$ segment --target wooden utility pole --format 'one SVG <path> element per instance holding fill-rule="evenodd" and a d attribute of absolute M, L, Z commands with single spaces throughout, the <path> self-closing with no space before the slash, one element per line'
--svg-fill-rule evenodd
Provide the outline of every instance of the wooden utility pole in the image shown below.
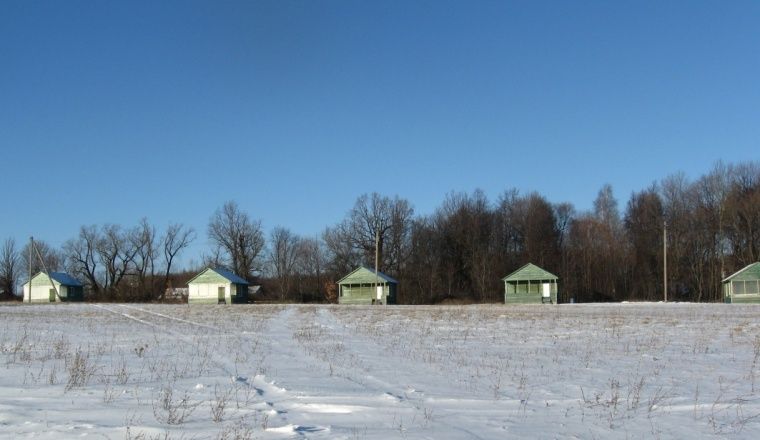
<path fill-rule="evenodd" d="M 667 295 L 668 290 L 667 279 L 667 221 L 664 221 L 663 226 L 663 271 L 664 293 L 664 302 L 668 302 Z"/>
<path fill-rule="evenodd" d="M 31 303 L 32 285 L 32 262 L 34 247 L 34 241 L 33 236 L 30 236 L 29 257 L 29 282 L 28 280 L 29 285 L 28 292 L 29 303 Z"/>
<path fill-rule="evenodd" d="M 379 280 L 378 270 L 379 256 L 379 231 L 376 227 L 375 248 L 375 288 L 373 294 L 376 298 L 377 296 Z M 375 303 L 374 299 L 372 302 Z"/>

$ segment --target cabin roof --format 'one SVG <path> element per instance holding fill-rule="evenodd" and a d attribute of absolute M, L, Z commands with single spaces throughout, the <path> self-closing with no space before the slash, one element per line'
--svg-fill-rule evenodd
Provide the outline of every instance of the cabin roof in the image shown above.
<path fill-rule="evenodd" d="M 199 273 L 194 277 L 188 281 L 188 285 L 193 282 L 202 275 L 210 271 L 215 273 L 234 284 L 242 284 L 247 285 L 249 284 L 246 280 L 230 271 L 222 268 L 211 268 L 209 267 Z"/>
<path fill-rule="evenodd" d="M 505 277 L 502 280 L 506 282 L 513 281 L 533 281 L 558 280 L 557 276 L 531 263 L 528 263 Z"/>
<path fill-rule="evenodd" d="M 722 282 L 726 282 L 734 280 L 755 280 L 760 279 L 760 262 L 756 262 L 746 266 L 744 268 L 725 278 Z"/>
<path fill-rule="evenodd" d="M 391 277 L 379 271 L 376 273 L 374 269 L 362 265 L 338 281 L 337 284 L 366 284 L 375 282 L 376 279 L 382 280 L 383 284 L 398 284 L 398 281 Z"/>
<path fill-rule="evenodd" d="M 66 286 L 79 287 L 83 287 L 83 285 L 80 281 L 68 274 L 63 272 L 47 272 L 41 271 L 34 276 L 33 279 L 41 276 L 50 277 L 53 281 L 57 282 L 62 285 Z M 28 284 L 28 280 L 26 284 L 24 285 Z"/>

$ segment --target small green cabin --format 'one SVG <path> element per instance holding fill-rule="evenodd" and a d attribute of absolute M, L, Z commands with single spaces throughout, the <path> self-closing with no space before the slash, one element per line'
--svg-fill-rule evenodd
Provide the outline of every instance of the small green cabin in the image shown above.
<path fill-rule="evenodd" d="M 760 261 L 747 266 L 726 278 L 722 281 L 724 300 L 727 303 L 760 303 Z"/>
<path fill-rule="evenodd" d="M 339 304 L 396 304 L 397 287 L 398 283 L 395 279 L 379 271 L 378 272 L 365 266 L 361 266 L 337 282 L 338 286 L 338 300 Z"/>
<path fill-rule="evenodd" d="M 503 278 L 502 280 L 505 286 L 505 304 L 536 304 L 549 303 L 556 304 L 558 292 L 557 276 L 531 263 L 529 263 L 519 269 Z"/>
<path fill-rule="evenodd" d="M 40 272 L 31 279 L 31 293 L 29 287 L 30 283 L 28 282 L 23 285 L 23 302 L 42 303 L 74 301 L 83 301 L 83 285 L 80 281 L 66 273 L 58 272 Z"/>
<path fill-rule="evenodd" d="M 191 279 L 188 283 L 188 304 L 221 304 L 246 303 L 248 298 L 248 282 L 232 272 L 221 268 L 207 268 Z"/>

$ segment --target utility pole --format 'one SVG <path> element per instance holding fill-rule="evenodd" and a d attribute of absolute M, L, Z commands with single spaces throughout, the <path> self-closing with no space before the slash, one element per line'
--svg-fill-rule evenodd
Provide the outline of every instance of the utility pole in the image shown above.
<path fill-rule="evenodd" d="M 379 231 L 376 227 L 375 248 L 375 289 L 374 295 L 377 296 L 378 289 L 377 289 L 379 282 L 378 268 L 379 256 Z M 378 301 L 381 299 L 377 297 Z"/>
<path fill-rule="evenodd" d="M 28 291 L 29 299 L 29 303 L 31 303 L 32 285 L 32 258 L 34 247 L 34 241 L 33 236 L 30 236 L 29 257 L 29 282 L 28 280 L 29 286 Z"/>
<path fill-rule="evenodd" d="M 667 293 L 668 289 L 667 282 L 667 221 L 663 221 L 663 271 L 664 293 L 664 302 L 667 302 Z"/>

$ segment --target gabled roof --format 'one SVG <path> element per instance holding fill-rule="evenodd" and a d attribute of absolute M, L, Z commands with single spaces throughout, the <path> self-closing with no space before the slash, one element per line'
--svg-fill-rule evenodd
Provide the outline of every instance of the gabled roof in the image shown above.
<path fill-rule="evenodd" d="M 232 272 L 222 268 L 207 268 L 188 281 L 188 284 L 193 282 L 196 279 L 209 271 L 213 272 L 224 278 L 234 284 L 241 284 L 248 285 L 249 283 L 244 279 L 240 277 Z"/>
<path fill-rule="evenodd" d="M 504 281 L 533 281 L 558 280 L 557 276 L 531 263 L 528 263 L 519 269 L 501 279 Z"/>
<path fill-rule="evenodd" d="M 369 284 L 373 283 L 378 279 L 383 282 L 393 284 L 398 284 L 398 281 L 391 277 L 379 271 L 375 272 L 375 270 L 365 266 L 359 266 L 359 267 L 338 281 L 337 284 Z"/>
<path fill-rule="evenodd" d="M 83 287 L 83 285 L 80 281 L 66 273 L 60 272 L 50 272 L 49 274 L 51 278 L 63 285 L 70 286 Z"/>
<path fill-rule="evenodd" d="M 53 280 L 65 286 L 79 287 L 83 287 L 83 284 L 78 280 L 70 275 L 66 273 L 60 272 L 45 272 L 41 271 L 34 276 L 33 279 L 41 275 L 46 277 L 49 276 Z M 24 285 L 28 284 L 28 280 L 26 284 Z"/>
<path fill-rule="evenodd" d="M 722 282 L 726 282 L 738 278 L 741 280 L 751 280 L 760 279 L 760 262 L 749 264 L 749 265 L 722 280 Z"/>

